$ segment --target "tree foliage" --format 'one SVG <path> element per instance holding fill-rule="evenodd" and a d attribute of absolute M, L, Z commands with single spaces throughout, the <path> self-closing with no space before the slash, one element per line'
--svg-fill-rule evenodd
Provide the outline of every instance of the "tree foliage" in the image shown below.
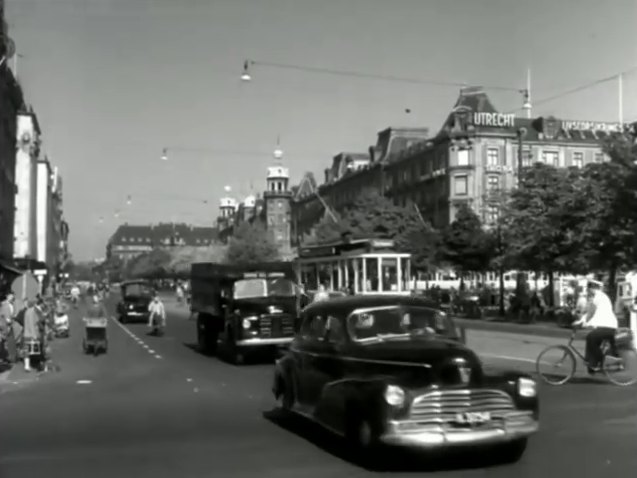
<path fill-rule="evenodd" d="M 440 258 L 460 272 L 465 273 L 471 271 L 486 271 L 491 263 L 494 251 L 491 235 L 485 231 L 479 217 L 468 204 L 464 203 L 459 206 L 455 219 L 442 233 L 442 239 L 439 250 Z"/>
<path fill-rule="evenodd" d="M 233 237 L 230 240 L 226 251 L 225 258 L 226 262 L 239 265 L 263 262 L 275 261 L 280 259 L 279 248 L 263 225 L 255 221 L 254 223 L 243 222 L 236 227 Z"/>

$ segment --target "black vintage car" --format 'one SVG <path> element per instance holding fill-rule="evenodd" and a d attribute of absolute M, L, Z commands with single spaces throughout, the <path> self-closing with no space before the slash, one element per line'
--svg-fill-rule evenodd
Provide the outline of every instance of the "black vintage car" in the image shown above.
<path fill-rule="evenodd" d="M 192 296 L 191 311 L 197 315 L 197 332 L 199 348 L 202 352 L 213 353 L 217 352 L 238 364 L 243 363 L 247 354 L 258 351 L 276 354 L 278 349 L 287 346 L 293 339 L 302 301 L 301 293 L 296 281 L 296 277 L 292 263 L 275 262 L 240 266 L 211 263 L 196 263 L 191 266 L 191 280 Z"/>
<path fill-rule="evenodd" d="M 128 322 L 147 321 L 149 317 L 149 313 L 148 308 L 153 296 L 154 290 L 150 282 L 143 280 L 124 281 L 120 286 L 121 294 L 121 299 L 117 306 L 117 312 L 119 321 L 123 323 Z"/>
<path fill-rule="evenodd" d="M 360 451 L 367 451 L 381 445 L 386 445 L 436 451 L 454 447 L 488 445 L 500 446 L 504 461 L 515 461 L 523 454 L 529 436 L 538 431 L 539 409 L 536 383 L 530 376 L 513 372 L 487 376 L 477 355 L 464 345 L 463 334 L 456 328 L 451 318 L 426 299 L 406 296 L 351 296 L 313 304 L 303 309 L 301 329 L 284 357 L 277 362 L 272 390 L 283 410 L 300 414 L 345 437 Z"/>

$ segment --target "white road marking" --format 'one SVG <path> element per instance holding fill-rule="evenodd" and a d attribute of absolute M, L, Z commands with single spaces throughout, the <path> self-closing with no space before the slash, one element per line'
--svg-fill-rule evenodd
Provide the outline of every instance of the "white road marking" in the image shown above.
<path fill-rule="evenodd" d="M 199 392 L 199 388 L 195 387 L 193 390 L 194 393 L 198 393 Z"/>
<path fill-rule="evenodd" d="M 160 355 L 156 354 L 155 357 L 157 359 L 161 359 L 162 357 Z"/>
<path fill-rule="evenodd" d="M 186 378 L 187 383 L 188 382 L 192 382 L 193 379 L 191 378 Z"/>
<path fill-rule="evenodd" d="M 134 340 L 134 341 L 157 359 L 163 358 L 153 350 L 139 338 L 129 329 L 118 321 L 115 317 L 111 317 L 111 319 Z"/>
<path fill-rule="evenodd" d="M 481 356 L 487 358 L 503 359 L 504 360 L 515 361 L 535 364 L 536 360 L 525 358 L 509 356 L 505 355 L 487 354 L 478 354 Z"/>
<path fill-rule="evenodd" d="M 155 353 L 155 351 L 151 349 L 148 349 L 148 351 L 149 353 L 154 355 Z"/>
<path fill-rule="evenodd" d="M 92 383 L 92 380 L 77 380 L 76 383 L 77 384 L 81 385 L 90 384 Z"/>

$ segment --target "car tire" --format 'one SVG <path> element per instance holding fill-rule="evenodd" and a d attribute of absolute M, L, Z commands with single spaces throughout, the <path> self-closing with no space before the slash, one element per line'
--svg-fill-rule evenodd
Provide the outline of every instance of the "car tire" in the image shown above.
<path fill-rule="evenodd" d="M 121 324 L 125 324 L 127 321 L 126 317 L 122 315 L 120 315 L 119 320 L 119 321 Z"/>
<path fill-rule="evenodd" d="M 351 449 L 354 459 L 360 463 L 364 463 L 371 466 L 375 467 L 380 465 L 380 455 L 377 451 L 379 444 L 372 425 L 369 420 L 357 414 L 349 416 L 345 436 L 346 440 Z"/>
<path fill-rule="evenodd" d="M 502 458 L 503 463 L 509 464 L 518 462 L 521 458 L 525 452 L 527 445 L 528 440 L 525 438 L 521 438 L 523 439 L 518 439 L 504 446 L 502 450 L 500 455 Z"/>

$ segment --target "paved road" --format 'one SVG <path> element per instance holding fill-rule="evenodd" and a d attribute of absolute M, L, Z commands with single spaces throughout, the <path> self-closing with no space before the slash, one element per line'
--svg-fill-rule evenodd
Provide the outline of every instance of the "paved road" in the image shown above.
<path fill-rule="evenodd" d="M 170 318 L 166 338 L 148 338 L 142 324 L 122 326 L 113 321 L 110 325 L 110 349 L 108 354 L 95 358 L 82 355 L 79 317 L 72 317 L 73 334 L 71 339 L 56 341 L 54 351 L 62 371 L 42 376 L 40 380 L 0 385 L 0 476 L 4 478 L 45 476 L 53 478 L 133 476 L 137 478 L 199 477 L 358 477 L 378 474 L 350 463 L 340 451 L 339 441 L 304 424 L 284 427 L 263 417 L 273 404 L 269 393 L 272 365 L 262 363 L 238 368 L 198 354 L 191 348 L 195 340 L 194 321 L 187 321 L 187 314 L 168 303 Z M 507 477 L 600 476 L 607 473 L 626 473 L 637 468 L 634 444 L 637 437 L 637 407 L 634 390 L 616 388 L 601 382 L 581 382 L 570 386 L 542 389 L 542 431 L 531 443 L 522 461 L 516 465 L 494 467 L 485 462 L 455 463 L 438 474 L 451 477 Z M 484 359 L 494 367 L 505 363 L 523 369 L 548 339 L 469 332 L 469 342 L 482 352 L 506 357 Z M 388 476 L 414 476 L 412 466 L 392 471 Z M 92 382 L 78 385 L 78 379 Z"/>

